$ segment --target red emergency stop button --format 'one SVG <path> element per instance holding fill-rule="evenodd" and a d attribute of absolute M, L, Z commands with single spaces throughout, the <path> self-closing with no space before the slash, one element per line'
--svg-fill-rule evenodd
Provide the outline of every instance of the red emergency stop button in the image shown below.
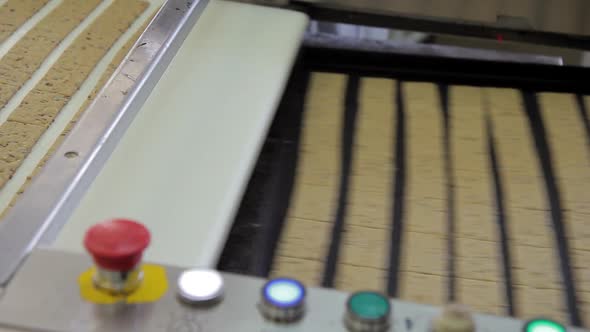
<path fill-rule="evenodd" d="M 92 256 L 96 264 L 99 268 L 113 271 L 129 271 L 135 268 L 141 260 L 144 251 L 150 242 L 150 234 L 148 229 L 143 225 L 135 221 L 124 219 L 114 219 L 97 224 L 91 227 L 85 235 L 84 244 L 86 248 Z"/>

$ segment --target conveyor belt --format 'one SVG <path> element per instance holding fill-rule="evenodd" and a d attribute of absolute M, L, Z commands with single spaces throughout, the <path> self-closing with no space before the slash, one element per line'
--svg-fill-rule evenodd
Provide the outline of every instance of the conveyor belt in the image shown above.
<path fill-rule="evenodd" d="M 590 280 L 588 236 L 590 229 L 585 219 L 590 201 L 590 135 L 586 96 L 562 93 L 537 93 L 515 89 L 449 85 L 322 72 L 304 73 L 296 71 L 282 103 L 285 115 L 279 114 L 259 163 L 265 163 L 254 175 L 220 265 L 224 269 L 262 275 L 286 275 L 296 277 L 310 285 L 332 287 L 345 290 L 376 289 L 402 299 L 421 303 L 438 304 L 454 301 L 465 303 L 482 312 L 526 318 L 542 315 L 579 326 L 590 313 Z M 243 254 L 241 266 L 232 263 L 232 247 L 252 249 Z M 273 200 L 256 190 L 256 181 L 266 183 L 265 191 L 277 184 L 280 190 L 271 193 Z M 272 161 L 272 154 L 280 156 L 293 151 L 297 160 Z M 249 229 L 243 218 L 258 226 Z M 253 210 L 252 201 L 264 207 Z"/>

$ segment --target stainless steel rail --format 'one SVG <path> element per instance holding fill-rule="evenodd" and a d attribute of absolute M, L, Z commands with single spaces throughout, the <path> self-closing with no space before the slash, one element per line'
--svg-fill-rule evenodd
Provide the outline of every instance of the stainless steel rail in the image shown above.
<path fill-rule="evenodd" d="M 404 55 L 442 57 L 458 59 L 465 59 L 521 63 L 531 63 L 558 66 L 564 65 L 561 57 L 522 53 L 507 52 L 472 48 L 408 42 L 400 42 L 393 40 L 382 40 L 360 39 L 340 36 L 332 34 L 319 34 L 307 34 L 304 41 L 304 46 L 315 47 L 321 47 L 344 50 L 354 50 Z"/>

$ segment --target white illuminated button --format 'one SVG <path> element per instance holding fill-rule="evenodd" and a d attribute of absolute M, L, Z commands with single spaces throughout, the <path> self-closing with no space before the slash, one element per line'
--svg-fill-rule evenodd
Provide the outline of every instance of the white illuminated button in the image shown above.
<path fill-rule="evenodd" d="M 270 320 L 280 322 L 293 322 L 301 318 L 304 312 L 305 288 L 299 281 L 287 278 L 279 278 L 268 281 L 264 286 L 262 290 L 262 300 L 259 307 L 264 317 Z"/>
<path fill-rule="evenodd" d="M 194 269 L 192 270 L 188 270 L 182 273 L 178 280 L 178 289 L 180 297 L 184 300 L 191 303 L 201 303 L 213 301 L 219 299 L 223 294 L 224 283 L 222 277 L 217 271 L 211 270 L 206 270 Z"/>
<path fill-rule="evenodd" d="M 283 307 L 289 307 L 297 304 L 303 300 L 304 294 L 304 290 L 302 285 L 298 282 L 293 280 L 285 279 L 277 279 L 268 283 L 265 289 L 265 296 L 267 300 L 278 306 Z"/>

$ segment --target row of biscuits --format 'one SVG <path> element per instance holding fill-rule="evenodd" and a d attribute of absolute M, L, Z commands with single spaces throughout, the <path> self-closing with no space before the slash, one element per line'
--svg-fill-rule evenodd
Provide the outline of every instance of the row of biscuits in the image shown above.
<path fill-rule="evenodd" d="M 386 78 L 362 78 L 358 94 L 358 119 L 354 131 L 353 158 L 347 209 L 337 263 L 335 288 L 349 291 L 368 288 L 388 292 L 389 257 L 393 239 L 392 213 L 398 120 L 396 94 L 401 94 L 405 129 L 405 175 L 403 216 L 399 247 L 400 259 L 397 269 L 397 289 L 395 295 L 405 300 L 438 305 L 454 300 L 467 304 L 478 311 L 526 318 L 543 315 L 567 322 L 569 318 L 556 235 L 547 196 L 546 186 L 520 90 L 456 86 L 449 87 L 449 115 L 446 121 L 439 89 L 432 83 L 397 82 Z M 291 275 L 310 285 L 322 286 L 338 202 L 342 146 L 342 133 L 348 75 L 313 72 L 306 100 L 296 179 L 288 214 L 274 260 L 273 275 Z M 589 139 L 574 94 L 538 94 L 541 112 L 546 126 L 565 212 L 566 239 L 570 245 L 571 268 L 578 293 L 578 309 L 582 317 L 590 311 L 589 270 L 583 263 L 590 261 L 588 242 L 590 227 L 584 220 L 589 205 L 590 161 Z M 502 218 L 499 218 L 489 143 L 494 146 L 503 199 Z M 504 254 L 510 256 L 509 269 L 504 269 Z M 445 152 L 445 134 L 450 142 L 449 151 Z M 451 236 L 448 230 L 450 213 L 453 227 Z M 449 245 L 454 249 L 450 264 Z"/>

